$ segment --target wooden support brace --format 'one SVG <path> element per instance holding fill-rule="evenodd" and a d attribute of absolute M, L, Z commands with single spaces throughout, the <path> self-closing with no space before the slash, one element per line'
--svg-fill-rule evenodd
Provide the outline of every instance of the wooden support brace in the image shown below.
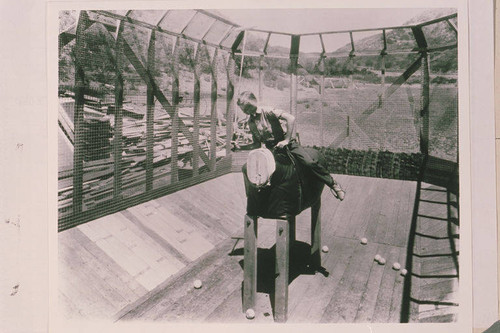
<path fill-rule="evenodd" d="M 180 40 L 177 37 L 172 53 L 173 58 L 172 65 L 172 106 L 170 115 L 172 123 L 172 130 L 171 134 L 172 138 L 171 157 L 171 183 L 175 183 L 178 182 L 178 152 L 179 140 L 178 136 L 179 130 L 179 117 L 178 113 L 179 95 L 179 81 L 178 62 L 179 44 Z M 190 141 L 195 146 L 194 139 Z"/>
<path fill-rule="evenodd" d="M 422 108 L 421 113 L 422 123 L 420 137 L 421 154 L 428 155 L 429 151 L 429 117 L 430 89 L 430 85 L 429 62 L 429 56 L 427 53 L 423 53 L 421 58 L 422 64 L 422 104 Z"/>
<path fill-rule="evenodd" d="M 258 230 L 257 228 L 258 218 L 245 215 L 244 222 L 244 272 L 243 295 L 243 312 L 245 312 L 249 309 L 254 309 L 255 305 L 257 286 L 257 236 Z"/>
<path fill-rule="evenodd" d="M 321 197 L 315 204 L 311 206 L 311 264 L 313 268 L 317 268 L 321 267 Z"/>
<path fill-rule="evenodd" d="M 235 76 L 234 72 L 236 67 L 234 58 L 234 54 L 229 54 L 227 58 L 226 71 L 227 78 L 226 99 L 226 156 L 229 156 L 231 152 L 231 144 L 233 133 L 233 129 L 234 107 L 234 94 L 235 90 L 234 88 L 235 80 Z"/>
<path fill-rule="evenodd" d="M 277 220 L 276 235 L 276 244 L 275 251 L 276 249 L 275 271 L 276 275 L 275 280 L 275 291 L 274 318 L 276 322 L 286 322 L 288 317 L 288 294 L 289 272 L 290 233 L 290 226 L 287 220 L 281 219 Z"/>

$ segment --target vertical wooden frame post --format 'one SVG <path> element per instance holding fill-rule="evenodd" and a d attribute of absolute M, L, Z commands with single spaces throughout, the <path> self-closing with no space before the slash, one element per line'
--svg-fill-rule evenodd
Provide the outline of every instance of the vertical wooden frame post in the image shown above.
<path fill-rule="evenodd" d="M 233 121 L 235 110 L 234 101 L 235 85 L 235 72 L 236 64 L 233 53 L 228 54 L 226 68 L 227 79 L 226 98 L 226 157 L 231 153 L 231 144 L 233 133 Z"/>
<path fill-rule="evenodd" d="M 380 55 L 381 59 L 381 89 L 379 95 L 379 108 L 381 108 L 385 99 L 385 83 L 386 69 L 386 65 L 385 58 L 387 54 L 386 50 L 387 48 L 386 34 L 386 30 L 384 29 L 382 34 L 383 38 L 383 49 Z"/>
<path fill-rule="evenodd" d="M 276 244 L 275 251 L 276 249 L 275 271 L 276 275 L 275 280 L 275 293 L 274 316 L 275 322 L 286 322 L 288 315 L 288 294 L 289 272 L 290 233 L 290 229 L 289 222 L 285 219 L 277 219 L 276 236 Z"/>
<path fill-rule="evenodd" d="M 217 76 L 217 63 L 218 53 L 216 48 L 214 52 L 210 67 L 211 67 L 211 108 L 210 131 L 210 170 L 214 171 L 216 167 L 217 153 L 216 155 L 217 143 L 217 95 L 218 91 Z M 209 58 L 208 50 L 205 45 L 205 49 L 207 53 L 207 58 Z"/>
<path fill-rule="evenodd" d="M 311 264 L 313 268 L 317 268 L 321 267 L 321 198 L 319 198 L 317 202 L 311 206 Z"/>
<path fill-rule="evenodd" d="M 172 125 L 171 134 L 172 138 L 171 139 L 172 143 L 171 148 L 171 183 L 176 183 L 178 180 L 178 153 L 179 137 L 178 139 L 179 131 L 179 116 L 178 112 L 179 96 L 179 79 L 178 58 L 180 43 L 180 38 L 176 36 L 176 40 L 173 48 L 172 75 L 172 104 L 171 106 L 173 115 L 171 117 Z"/>
<path fill-rule="evenodd" d="M 154 111 L 155 107 L 154 102 L 156 88 L 154 83 L 155 63 L 155 42 L 156 38 L 155 34 L 155 30 L 151 30 L 150 40 L 148 49 L 147 70 L 151 80 L 147 87 L 147 103 L 146 126 L 146 192 L 152 191 L 153 187 L 153 159 L 154 137 Z"/>
<path fill-rule="evenodd" d="M 320 60 L 319 67 L 321 77 L 320 78 L 320 125 L 319 123 L 320 131 L 320 146 L 324 146 L 324 111 L 325 89 L 325 65 L 324 63 L 325 59 L 323 55 L 322 55 Z"/>
<path fill-rule="evenodd" d="M 199 141 L 200 117 L 200 105 L 201 91 L 200 86 L 201 64 L 201 45 L 197 44 L 195 46 L 195 56 L 193 64 L 194 81 L 193 94 L 193 142 L 193 156 L 192 161 L 193 171 L 193 175 L 198 175 L 199 171 L 199 161 L 200 145 Z"/>
<path fill-rule="evenodd" d="M 77 214 L 82 211 L 83 201 L 83 168 L 84 146 L 85 144 L 83 135 L 84 117 L 84 97 L 87 86 L 85 79 L 84 63 L 90 60 L 86 59 L 85 44 L 85 31 L 90 25 L 90 21 L 87 12 L 82 10 L 79 16 L 76 33 L 75 56 L 75 89 L 74 126 L 74 149 L 73 162 L 74 166 L 73 177 L 73 214 Z"/>
<path fill-rule="evenodd" d="M 258 98 L 259 102 L 262 102 L 263 98 L 263 72 L 262 74 L 263 67 L 264 57 L 262 54 L 259 58 L 258 70 L 258 78 L 259 82 L 258 89 Z"/>
<path fill-rule="evenodd" d="M 258 217 L 251 217 L 245 214 L 244 223 L 244 271 L 243 294 L 243 312 L 249 309 L 253 309 L 255 305 L 257 286 L 257 241 L 258 229 L 257 225 L 258 221 Z"/>
<path fill-rule="evenodd" d="M 429 155 L 429 141 L 430 137 L 429 128 L 429 121 L 430 113 L 429 115 L 430 91 L 430 84 L 429 61 L 429 56 L 427 52 L 423 52 L 421 60 L 422 62 L 422 105 L 421 116 L 422 120 L 421 137 L 421 153 L 425 155 Z"/>
<path fill-rule="evenodd" d="M 290 96 L 290 110 L 291 114 L 297 118 L 297 72 L 298 62 L 300 43 L 300 35 L 294 35 L 291 37 L 290 60 L 291 79 Z M 296 119 L 296 130 L 298 123 Z"/>
<path fill-rule="evenodd" d="M 421 58 L 422 81 L 421 104 L 421 112 L 420 116 L 422 120 L 420 132 L 420 146 L 421 152 L 424 156 L 428 155 L 429 149 L 429 105 L 430 91 L 429 68 L 429 56 L 427 51 L 428 45 L 424 34 L 420 26 L 411 27 L 415 39 L 420 50 Z"/>
<path fill-rule="evenodd" d="M 124 87 L 123 71 L 125 60 L 125 56 L 123 50 L 123 36 L 124 22 L 120 21 L 117 29 L 116 38 L 116 43 L 115 52 L 116 56 L 115 79 L 115 96 L 114 133 L 113 146 L 114 168 L 114 180 L 113 197 L 115 201 L 119 201 L 121 199 L 122 177 L 122 154 L 123 118 L 123 103 Z"/>

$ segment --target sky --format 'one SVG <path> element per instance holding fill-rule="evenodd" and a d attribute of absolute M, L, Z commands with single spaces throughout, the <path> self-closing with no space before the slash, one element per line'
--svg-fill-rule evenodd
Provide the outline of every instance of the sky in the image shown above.
<path fill-rule="evenodd" d="M 220 13 L 232 21 L 242 26 L 282 32 L 297 33 L 304 33 L 355 29 L 374 28 L 401 25 L 413 17 L 417 16 L 428 9 L 415 8 L 393 9 L 395 8 L 381 9 L 308 9 L 305 8 L 301 9 L 253 9 L 219 10 Z"/>

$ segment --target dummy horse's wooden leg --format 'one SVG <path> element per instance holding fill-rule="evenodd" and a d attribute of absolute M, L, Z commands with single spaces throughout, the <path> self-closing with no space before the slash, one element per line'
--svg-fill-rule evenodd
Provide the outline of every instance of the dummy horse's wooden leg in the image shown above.
<path fill-rule="evenodd" d="M 311 265 L 313 269 L 317 269 L 321 267 L 321 198 L 319 198 L 318 201 L 311 206 Z"/>
<path fill-rule="evenodd" d="M 258 218 L 245 215 L 244 222 L 244 276 L 243 289 L 244 287 L 243 296 L 243 312 L 245 312 L 249 309 L 253 309 L 255 306 L 257 283 L 257 226 Z"/>
<path fill-rule="evenodd" d="M 277 322 L 287 322 L 288 302 L 289 265 L 290 235 L 290 221 L 280 219 L 277 220 L 276 241 L 276 254 L 275 271 L 276 273 L 275 284 L 274 320 Z"/>

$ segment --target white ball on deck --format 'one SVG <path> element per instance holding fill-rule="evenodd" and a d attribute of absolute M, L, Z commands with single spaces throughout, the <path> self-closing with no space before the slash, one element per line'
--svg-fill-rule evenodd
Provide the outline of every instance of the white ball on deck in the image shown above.
<path fill-rule="evenodd" d="M 190 127 L 189 129 L 189 133 L 190 131 L 191 133 L 194 131 L 193 127 Z"/>
<path fill-rule="evenodd" d="M 330 251 L 329 250 L 328 245 L 327 247 L 326 245 L 322 247 L 322 252 L 326 253 Z"/>
<path fill-rule="evenodd" d="M 202 283 L 201 280 L 195 280 L 193 284 L 194 288 L 196 289 L 200 289 L 202 287 Z"/>
<path fill-rule="evenodd" d="M 361 244 L 366 245 L 368 242 L 367 238 L 361 238 Z"/>
<path fill-rule="evenodd" d="M 380 255 L 377 254 L 374 259 L 374 260 L 378 262 L 379 261 L 382 259 Z"/>
<path fill-rule="evenodd" d="M 393 264 L 393 269 L 397 271 L 401 269 L 401 265 L 400 264 L 396 262 L 396 263 Z"/>
<path fill-rule="evenodd" d="M 385 265 L 386 263 L 386 259 L 384 258 L 380 258 L 380 260 L 378 261 L 380 265 Z"/>
<path fill-rule="evenodd" d="M 408 272 L 406 269 L 402 269 L 401 271 L 401 275 L 404 276 L 406 276 Z"/>
<path fill-rule="evenodd" d="M 246 318 L 249 319 L 254 319 L 255 317 L 255 311 L 252 309 L 248 309 L 246 312 Z"/>

